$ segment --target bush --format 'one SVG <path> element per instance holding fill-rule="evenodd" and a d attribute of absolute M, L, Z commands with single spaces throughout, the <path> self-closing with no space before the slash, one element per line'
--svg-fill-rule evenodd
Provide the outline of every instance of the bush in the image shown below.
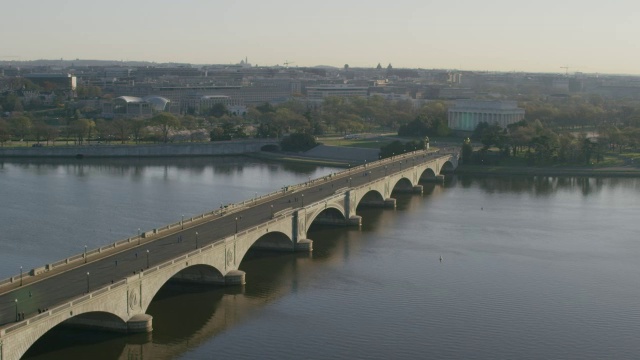
<path fill-rule="evenodd" d="M 283 151 L 305 151 L 309 150 L 318 145 L 316 141 L 315 137 L 309 134 L 301 133 L 294 133 L 284 138 L 281 142 L 281 147 Z"/>

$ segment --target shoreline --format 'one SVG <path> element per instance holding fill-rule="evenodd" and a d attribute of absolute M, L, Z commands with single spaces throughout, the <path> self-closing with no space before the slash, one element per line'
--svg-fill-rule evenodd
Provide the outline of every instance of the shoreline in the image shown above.
<path fill-rule="evenodd" d="M 250 153 L 244 154 L 245 156 L 259 159 L 276 161 L 280 162 L 306 164 L 328 166 L 343 167 L 345 168 L 349 167 L 350 163 L 336 159 L 332 159 L 316 158 L 286 153 L 270 152 L 261 151 L 261 152 Z"/>
<path fill-rule="evenodd" d="M 456 175 L 484 175 L 507 176 L 571 176 L 594 177 L 640 177 L 640 168 L 628 166 L 612 167 L 532 167 L 510 166 L 474 165 L 461 165 L 452 172 Z M 145 158 L 199 158 L 229 156 L 241 156 L 286 163 L 292 163 L 349 168 L 347 167 L 358 165 L 356 162 L 339 159 L 320 158 L 292 153 L 259 151 L 242 152 L 245 148 L 238 152 L 230 152 L 226 151 L 209 153 L 190 154 L 185 152 L 159 155 L 131 155 L 100 154 L 103 156 L 89 156 L 83 158 L 94 160 L 104 159 Z M 28 155 L 16 156 L 0 156 L 0 161 L 22 160 L 23 161 L 49 159 L 78 158 L 74 156 L 56 156 L 39 154 L 39 156 Z M 174 149 L 182 146 L 173 144 Z"/>
<path fill-rule="evenodd" d="M 598 177 L 640 177 L 640 169 L 635 167 L 617 167 L 595 168 L 575 167 L 577 168 L 567 167 L 520 167 L 498 166 L 466 165 L 461 165 L 455 169 L 454 174 L 459 175 L 493 175 L 516 176 L 575 176 Z"/>

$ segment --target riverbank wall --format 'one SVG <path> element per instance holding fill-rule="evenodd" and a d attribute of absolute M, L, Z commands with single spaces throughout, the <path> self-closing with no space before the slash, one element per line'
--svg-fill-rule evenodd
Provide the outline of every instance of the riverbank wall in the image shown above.
<path fill-rule="evenodd" d="M 267 147 L 278 147 L 278 141 L 267 139 L 253 139 L 249 140 L 225 141 L 221 142 L 164 144 L 124 145 L 99 145 L 34 147 L 28 148 L 0 148 L 0 158 L 39 158 L 56 157 L 79 158 L 92 157 L 176 157 L 209 156 L 226 155 L 238 155 L 259 152 Z"/>
<path fill-rule="evenodd" d="M 368 161 L 371 162 L 379 159 L 379 149 L 348 147 L 319 145 L 308 151 L 296 153 L 288 152 L 263 152 L 250 154 L 250 156 L 258 158 L 272 160 L 280 162 L 303 163 L 328 166 L 349 167 L 364 164 Z"/>

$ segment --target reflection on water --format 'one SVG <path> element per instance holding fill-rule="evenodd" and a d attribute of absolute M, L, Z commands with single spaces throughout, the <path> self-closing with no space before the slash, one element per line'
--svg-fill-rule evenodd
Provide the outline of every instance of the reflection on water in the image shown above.
<path fill-rule="evenodd" d="M 516 176 L 502 177 L 497 182 L 495 177 L 485 176 L 477 176 L 463 175 L 455 178 L 455 181 L 459 183 L 462 187 L 467 188 L 475 185 L 489 193 L 502 192 L 528 193 L 540 196 L 545 196 L 552 195 L 559 191 L 579 189 L 583 195 L 587 195 L 601 191 L 605 186 L 609 188 L 615 188 L 619 186 L 625 186 L 629 183 L 630 179 L 620 178 L 604 178 L 598 177 L 594 178 L 584 177 L 561 177 L 539 176 Z"/>

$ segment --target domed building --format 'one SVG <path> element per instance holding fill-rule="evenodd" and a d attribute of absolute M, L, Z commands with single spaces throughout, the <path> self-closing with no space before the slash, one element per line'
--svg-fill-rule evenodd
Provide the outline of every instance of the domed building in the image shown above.
<path fill-rule="evenodd" d="M 165 97 L 149 95 L 143 98 L 130 96 L 121 96 L 113 99 L 112 101 L 103 103 L 102 116 L 106 118 L 139 117 L 143 117 L 144 118 L 153 116 L 154 112 L 170 111 L 171 101 Z"/>

